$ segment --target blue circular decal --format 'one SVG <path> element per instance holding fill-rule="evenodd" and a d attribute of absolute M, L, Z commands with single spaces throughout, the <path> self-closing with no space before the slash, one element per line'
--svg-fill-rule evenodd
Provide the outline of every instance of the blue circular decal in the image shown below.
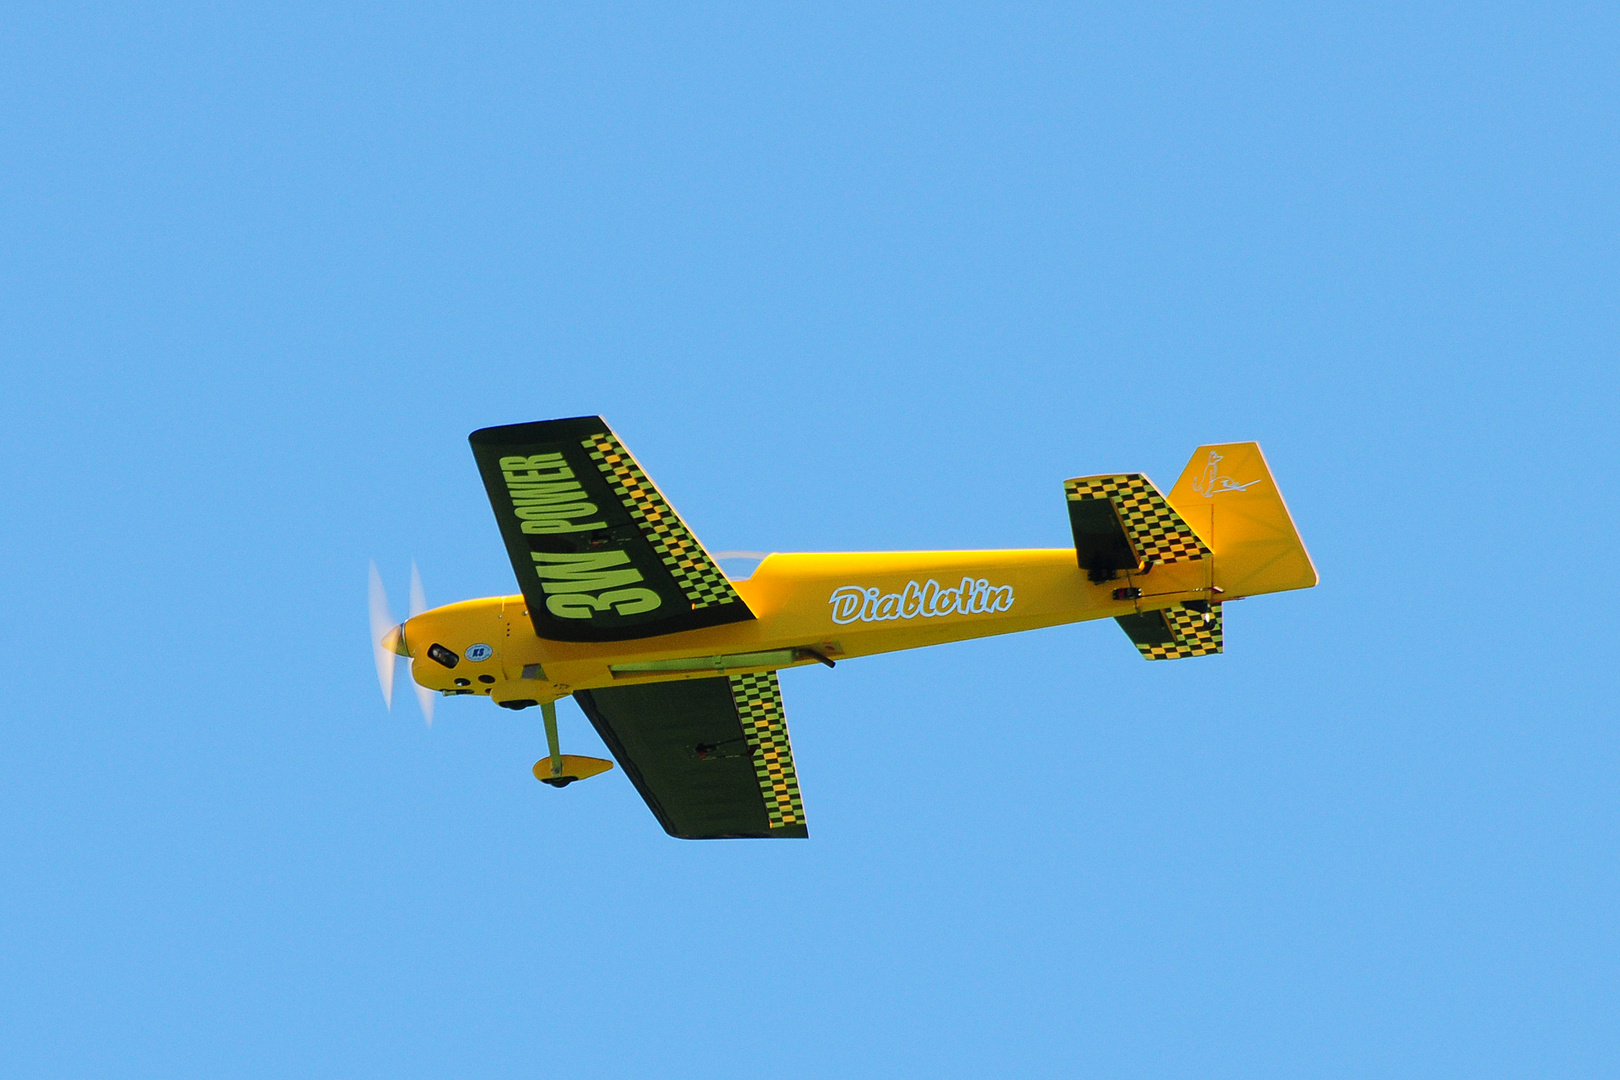
<path fill-rule="evenodd" d="M 479 643 L 469 646 L 465 651 L 464 656 L 468 661 L 477 662 L 489 659 L 493 653 L 493 649 L 487 644 Z"/>

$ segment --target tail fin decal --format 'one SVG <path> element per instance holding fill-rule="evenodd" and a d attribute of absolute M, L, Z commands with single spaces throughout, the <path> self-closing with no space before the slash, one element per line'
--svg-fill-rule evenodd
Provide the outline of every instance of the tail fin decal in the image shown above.
<path fill-rule="evenodd" d="M 1214 550 L 1214 582 L 1232 597 L 1311 587 L 1317 583 L 1318 577 L 1257 442 L 1200 446 L 1166 499 Z"/>

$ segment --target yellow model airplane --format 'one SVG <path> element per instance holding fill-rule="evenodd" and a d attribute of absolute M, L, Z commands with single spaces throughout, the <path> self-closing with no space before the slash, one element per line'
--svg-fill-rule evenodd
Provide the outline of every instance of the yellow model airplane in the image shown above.
<path fill-rule="evenodd" d="M 806 837 L 807 830 L 776 671 L 786 668 L 1105 617 L 1114 618 L 1145 659 L 1195 658 L 1223 651 L 1222 603 L 1252 595 L 1314 586 L 1318 577 L 1256 443 L 1202 446 L 1166 497 L 1142 474 L 1092 476 L 1064 483 L 1075 547 L 1055 550 L 770 554 L 746 580 L 728 579 L 601 417 L 580 417 L 481 429 L 469 438 L 522 594 L 471 600 L 426 611 L 413 573 L 411 618 L 395 627 L 372 567 L 372 633 L 385 699 L 391 699 L 395 654 L 412 659 L 410 671 L 429 710 L 433 695 L 484 695 L 507 709 L 542 708 L 550 754 L 534 766 L 536 778 L 559 787 L 612 768 L 611 761 L 560 753 L 554 702 L 571 693 L 665 830 L 681 838 Z"/>

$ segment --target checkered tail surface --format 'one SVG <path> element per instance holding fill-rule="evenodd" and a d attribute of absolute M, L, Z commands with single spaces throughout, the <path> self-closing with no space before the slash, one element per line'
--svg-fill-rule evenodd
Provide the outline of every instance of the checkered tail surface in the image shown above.
<path fill-rule="evenodd" d="M 1208 557 L 1213 553 L 1166 501 L 1149 479 L 1143 474 L 1121 474 L 1072 479 L 1065 482 L 1067 497 L 1072 501 L 1107 498 L 1113 502 L 1133 547 L 1142 564 L 1189 561 Z"/>
<path fill-rule="evenodd" d="M 1174 638 L 1173 642 L 1153 645 L 1137 644 L 1139 651 L 1147 660 L 1163 660 L 1195 657 L 1222 653 L 1224 645 L 1221 603 L 1211 602 L 1207 613 L 1179 604 L 1162 612 Z"/>

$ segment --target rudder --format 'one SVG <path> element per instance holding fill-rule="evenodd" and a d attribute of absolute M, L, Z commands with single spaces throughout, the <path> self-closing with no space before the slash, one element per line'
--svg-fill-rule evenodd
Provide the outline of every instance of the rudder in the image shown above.
<path fill-rule="evenodd" d="M 1229 598 L 1313 587 L 1319 578 L 1257 442 L 1200 446 L 1165 500 L 1214 551 L 1213 567 L 1216 583 Z"/>

